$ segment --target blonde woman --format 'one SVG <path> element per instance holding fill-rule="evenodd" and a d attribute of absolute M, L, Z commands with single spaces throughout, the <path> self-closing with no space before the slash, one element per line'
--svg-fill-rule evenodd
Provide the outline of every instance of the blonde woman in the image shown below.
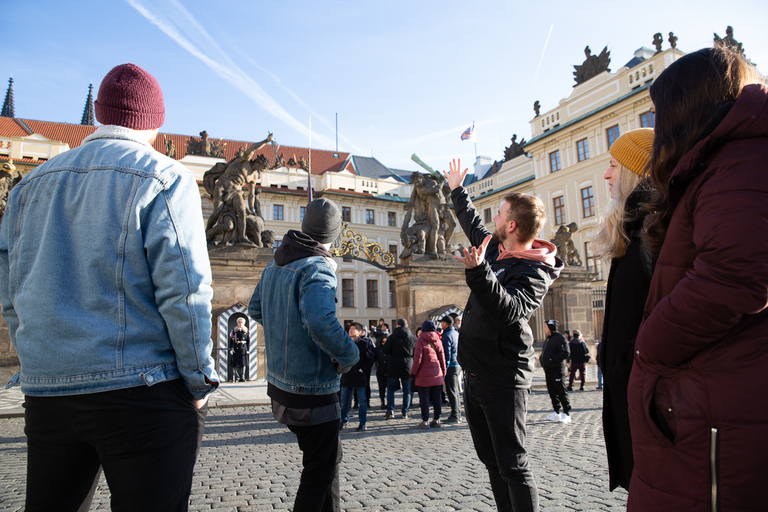
<path fill-rule="evenodd" d="M 639 205 L 649 199 L 650 190 L 644 178 L 651 154 L 654 134 L 652 129 L 644 128 L 625 133 L 615 141 L 610 150 L 609 167 L 604 176 L 609 185 L 611 200 L 605 210 L 595 242 L 598 254 L 612 263 L 607 285 L 606 304 L 599 362 L 604 375 L 603 423 L 609 467 L 610 489 L 614 490 L 618 486 L 628 489 L 633 467 L 632 446 L 628 416 L 627 389 L 633 362 L 634 343 L 642 318 L 652 272 L 651 258 L 641 239 L 644 217 Z"/>

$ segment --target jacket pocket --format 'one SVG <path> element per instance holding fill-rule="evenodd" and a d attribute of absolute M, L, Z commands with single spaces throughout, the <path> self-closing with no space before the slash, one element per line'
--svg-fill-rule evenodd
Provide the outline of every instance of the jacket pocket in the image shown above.
<path fill-rule="evenodd" d="M 643 389 L 642 402 L 644 415 L 650 431 L 654 438 L 664 446 L 669 447 L 674 446 L 674 432 L 668 423 L 663 417 L 654 397 L 660 376 L 656 374 L 646 374 L 643 384 Z"/>

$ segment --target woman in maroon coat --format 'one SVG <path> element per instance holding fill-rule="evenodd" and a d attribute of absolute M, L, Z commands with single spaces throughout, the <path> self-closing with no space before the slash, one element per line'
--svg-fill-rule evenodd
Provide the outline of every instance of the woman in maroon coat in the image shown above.
<path fill-rule="evenodd" d="M 765 469 L 768 458 L 768 396 L 763 389 L 768 361 L 768 116 L 768 87 L 754 84 L 753 69 L 736 53 L 718 46 L 686 55 L 668 67 L 651 86 L 650 95 L 655 105 L 655 135 L 651 165 L 651 179 L 654 189 L 648 209 L 647 238 L 652 247 L 661 247 L 635 348 L 635 359 L 628 390 L 629 410 L 635 466 L 630 486 L 628 511 L 654 511 L 765 510 Z"/>
<path fill-rule="evenodd" d="M 413 364 L 411 373 L 415 378 L 415 384 L 418 388 L 422 421 L 419 428 L 440 427 L 441 404 L 442 402 L 441 393 L 446 373 L 445 356 L 440 337 L 436 331 L 436 325 L 431 321 L 427 320 L 423 324 L 414 352 Z M 433 421 L 428 424 L 430 400 L 432 403 L 434 411 Z"/>

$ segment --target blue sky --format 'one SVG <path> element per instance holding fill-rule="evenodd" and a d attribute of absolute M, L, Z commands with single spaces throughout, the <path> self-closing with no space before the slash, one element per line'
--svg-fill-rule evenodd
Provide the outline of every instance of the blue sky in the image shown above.
<path fill-rule="evenodd" d="M 435 168 L 444 169 L 451 158 L 460 157 L 465 165 L 474 162 L 474 144 L 460 141 L 460 134 L 475 121 L 478 153 L 499 160 L 513 133 L 529 139 L 534 100 L 539 100 L 544 113 L 572 93 L 573 65 L 582 63 L 587 44 L 596 55 L 606 45 L 611 52 L 611 70 L 620 69 L 640 46 L 652 48 L 653 33 L 662 32 L 665 50 L 670 30 L 678 37 L 678 49 L 688 52 L 711 45 L 714 31 L 724 37 L 727 24 L 734 27 L 734 37 L 743 43 L 747 55 L 764 75 L 768 72 L 768 1 L 750 0 L 729 4 L 721 1 L 637 2 L 592 2 L 552 1 L 539 3 L 503 1 L 405 1 L 371 2 L 316 1 L 82 0 L 71 2 L 35 0 L 8 0 L 0 11 L 0 86 L 4 95 L 9 77 L 13 75 L 16 117 L 79 123 L 90 82 L 96 91 L 105 73 L 118 63 L 135 62 L 155 75 L 163 88 L 166 104 L 166 122 L 161 131 L 193 135 L 205 129 L 213 139 L 261 140 L 271 130 L 281 145 L 308 146 L 310 115 L 312 148 L 336 149 L 335 115 L 338 114 L 338 149 L 378 159 L 390 168 L 421 170 L 409 158 L 414 152 Z"/>

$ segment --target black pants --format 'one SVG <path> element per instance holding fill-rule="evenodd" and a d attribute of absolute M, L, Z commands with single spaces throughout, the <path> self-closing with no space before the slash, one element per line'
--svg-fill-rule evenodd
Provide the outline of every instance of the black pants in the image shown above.
<path fill-rule="evenodd" d="M 340 512 L 339 478 L 337 465 L 342 459 L 342 451 L 339 435 L 339 420 L 307 426 L 288 425 L 289 429 L 297 436 L 298 443 L 303 455 L 303 468 L 293 510 L 295 512 Z"/>
<path fill-rule="evenodd" d="M 376 375 L 381 405 L 386 405 L 387 381 L 387 376 L 385 370 L 377 370 Z"/>
<path fill-rule="evenodd" d="M 478 457 L 488 470 L 492 492 L 499 512 L 537 512 L 539 509 L 537 488 L 529 466 L 525 447 L 526 433 L 525 423 L 529 390 L 495 385 L 465 372 L 464 402 L 466 418 Z"/>
<path fill-rule="evenodd" d="M 434 411 L 434 420 L 440 420 L 442 402 L 441 395 L 442 388 L 441 384 L 436 386 L 426 387 L 418 387 L 420 405 L 421 417 L 423 421 L 428 421 L 429 417 L 429 406 L 431 401 Z"/>
<path fill-rule="evenodd" d="M 585 384 L 586 378 L 586 374 L 585 363 L 572 363 L 570 370 L 570 374 L 569 379 L 568 388 L 573 388 L 573 382 L 576 376 L 577 371 L 580 373 L 581 389 L 583 389 Z"/>
<path fill-rule="evenodd" d="M 28 440 L 26 511 L 78 511 L 82 505 L 87 511 L 95 483 L 102 467 L 111 493 L 111 510 L 116 511 L 186 511 L 191 490 L 193 468 L 201 443 L 207 407 L 196 410 L 181 378 L 149 387 L 144 386 L 91 394 L 51 397 L 25 396 L 25 430 Z"/>
<path fill-rule="evenodd" d="M 565 365 L 553 368 L 545 368 L 545 373 L 547 389 L 551 399 L 554 411 L 560 413 L 561 407 L 566 414 L 570 413 L 571 408 L 566 387 L 566 379 L 567 377 Z"/>
<path fill-rule="evenodd" d="M 450 416 L 458 418 L 461 418 L 459 403 L 459 374 L 462 368 L 458 366 L 452 366 L 447 368 L 445 380 L 447 395 L 451 410 Z"/>

